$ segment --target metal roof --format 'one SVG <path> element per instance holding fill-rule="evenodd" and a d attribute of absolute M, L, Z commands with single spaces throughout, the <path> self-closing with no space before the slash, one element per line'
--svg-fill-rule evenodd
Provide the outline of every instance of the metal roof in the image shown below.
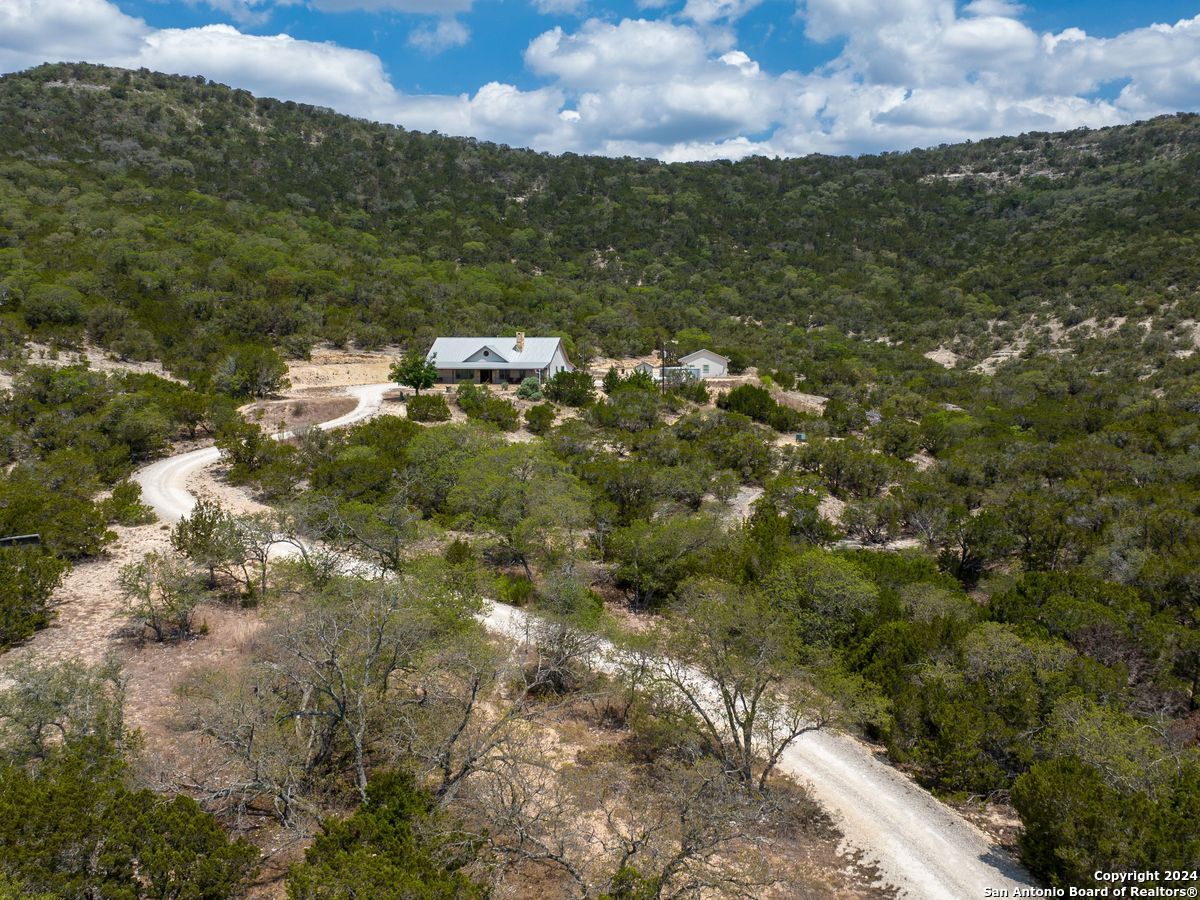
<path fill-rule="evenodd" d="M 525 337 L 523 351 L 517 352 L 515 336 L 492 337 L 440 337 L 436 339 L 427 355 L 427 360 L 434 362 L 438 368 L 525 369 L 542 369 L 549 365 L 562 340 L 556 337 Z M 488 353 L 486 357 L 468 362 L 469 358 L 487 349 Z"/>
<path fill-rule="evenodd" d="M 718 359 L 725 363 L 729 362 L 728 358 L 713 351 L 702 348 L 679 358 L 680 362 L 685 363 L 690 363 L 693 359 L 706 355 L 711 358 Z"/>

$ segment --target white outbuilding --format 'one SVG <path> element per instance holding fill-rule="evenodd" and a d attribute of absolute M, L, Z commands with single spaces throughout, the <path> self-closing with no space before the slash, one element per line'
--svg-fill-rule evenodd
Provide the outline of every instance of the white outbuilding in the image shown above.
<path fill-rule="evenodd" d="M 679 358 L 679 363 L 684 367 L 695 369 L 701 379 L 721 377 L 728 375 L 728 366 L 729 360 L 725 357 L 710 350 L 700 349 Z"/>

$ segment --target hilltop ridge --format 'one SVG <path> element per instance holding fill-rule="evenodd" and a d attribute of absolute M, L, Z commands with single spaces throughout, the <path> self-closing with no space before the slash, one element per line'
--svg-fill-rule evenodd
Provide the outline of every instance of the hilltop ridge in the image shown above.
<path fill-rule="evenodd" d="M 294 354 L 327 337 L 368 346 L 427 339 L 439 330 L 559 332 L 607 356 L 646 352 L 662 337 L 693 328 L 721 344 L 754 342 L 741 334 L 746 320 L 836 331 L 927 351 L 943 345 L 975 363 L 1034 326 L 1024 341 L 1090 321 L 1164 319 L 1169 327 L 1196 319 L 1200 115 L 1177 115 L 1128 126 L 1006 138 L 877 156 L 668 164 L 645 160 L 550 155 L 366 122 L 314 107 L 260 98 L 199 79 L 79 64 L 55 64 L 0 78 L 0 241 L 10 327 L 47 335 L 86 326 L 95 341 L 108 342 L 112 320 L 130 318 L 138 327 L 117 352 L 164 357 L 180 366 L 229 340 L 275 343 Z M 27 292 L 36 285 L 70 288 L 55 310 L 37 311 Z M 129 258 L 122 235 L 137 234 L 138 250 Z"/>

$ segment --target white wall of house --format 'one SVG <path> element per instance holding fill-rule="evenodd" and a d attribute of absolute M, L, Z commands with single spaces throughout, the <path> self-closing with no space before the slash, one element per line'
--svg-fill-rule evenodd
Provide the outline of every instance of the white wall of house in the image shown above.
<path fill-rule="evenodd" d="M 560 342 L 554 353 L 547 370 L 547 377 L 552 377 L 560 371 L 572 371 L 574 367 L 567 358 L 561 342 Z"/>
<path fill-rule="evenodd" d="M 701 349 L 680 358 L 680 363 L 685 366 L 692 367 L 698 370 L 701 378 L 725 377 L 728 373 L 728 361 L 720 355 L 706 349 Z"/>

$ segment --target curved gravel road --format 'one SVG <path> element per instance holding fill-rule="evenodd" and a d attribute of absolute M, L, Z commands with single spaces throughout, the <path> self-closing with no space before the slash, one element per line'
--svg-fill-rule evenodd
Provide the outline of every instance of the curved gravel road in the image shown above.
<path fill-rule="evenodd" d="M 848 736 L 831 732 L 818 732 L 801 736 L 781 758 L 779 768 L 803 783 L 841 829 L 849 847 L 862 852 L 864 862 L 877 866 L 882 882 L 896 887 L 900 895 L 918 900 L 970 900 L 984 897 L 985 888 L 1004 888 L 1014 897 L 1016 888 L 1037 885 L 1009 855 L 995 847 L 984 833 L 890 766 L 876 758 L 869 748 Z M 196 502 L 185 486 L 190 473 L 219 460 L 217 448 L 205 448 L 162 460 L 138 471 L 133 478 L 142 486 L 143 498 L 165 522 L 174 522 L 190 513 Z M 389 383 L 351 387 L 346 390 L 359 401 L 349 414 L 319 425 L 326 430 L 365 420 L 379 410 L 384 393 L 395 386 Z M 520 610 L 492 602 L 483 618 L 488 629 L 522 640 L 528 632 L 528 616 Z"/>
<path fill-rule="evenodd" d="M 220 451 L 215 447 L 207 447 L 160 460 L 140 470 L 133 475 L 133 480 L 141 486 L 143 501 L 152 507 L 161 520 L 173 523 L 190 514 L 197 500 L 186 488 L 188 476 L 197 470 L 213 464 L 220 459 Z M 385 392 L 397 388 L 395 383 L 389 382 L 348 387 L 345 392 L 358 400 L 357 406 L 347 414 L 317 425 L 323 430 L 329 430 L 357 423 L 379 412 Z M 275 440 L 284 440 L 293 436 L 292 431 L 272 435 Z"/>

